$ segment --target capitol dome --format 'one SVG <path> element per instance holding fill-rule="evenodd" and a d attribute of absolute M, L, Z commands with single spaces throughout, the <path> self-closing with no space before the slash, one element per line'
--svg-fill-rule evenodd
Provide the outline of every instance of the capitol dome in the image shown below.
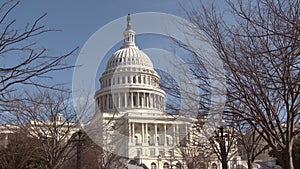
<path fill-rule="evenodd" d="M 122 48 L 114 53 L 107 63 L 106 70 L 112 70 L 118 67 L 123 66 L 134 66 L 139 67 L 152 68 L 153 70 L 153 65 L 150 59 L 143 51 L 139 50 L 137 46 L 130 46 L 128 47 Z"/>
<path fill-rule="evenodd" d="M 124 41 L 123 46 L 119 50 L 115 52 L 109 60 L 106 67 L 106 71 L 113 70 L 118 67 L 129 66 L 137 67 L 141 67 L 153 69 L 153 65 L 149 57 L 135 45 L 135 33 L 132 29 L 130 19 L 130 15 L 128 15 L 127 20 L 127 26 L 124 32 L 123 33 L 124 37 Z"/>

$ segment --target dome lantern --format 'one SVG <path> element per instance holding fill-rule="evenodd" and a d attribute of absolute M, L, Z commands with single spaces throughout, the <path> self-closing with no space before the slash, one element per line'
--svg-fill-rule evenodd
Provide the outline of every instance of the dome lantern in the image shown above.
<path fill-rule="evenodd" d="M 131 47 L 136 47 L 135 42 L 135 33 L 132 29 L 131 25 L 131 21 L 130 14 L 128 14 L 127 17 L 127 26 L 124 32 L 123 33 L 124 37 L 124 41 L 123 46 L 122 48 Z"/>

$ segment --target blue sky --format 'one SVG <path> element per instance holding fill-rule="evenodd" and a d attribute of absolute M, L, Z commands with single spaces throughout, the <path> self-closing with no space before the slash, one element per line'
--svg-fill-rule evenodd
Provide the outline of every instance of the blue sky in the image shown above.
<path fill-rule="evenodd" d="M 125 16 L 129 13 L 133 14 L 149 12 L 158 12 L 170 14 L 186 19 L 181 6 L 182 4 L 186 7 L 189 6 L 189 2 L 198 2 L 198 0 L 188 0 L 184 1 L 174 0 L 111 0 L 104 1 L 98 0 L 88 0 L 84 1 L 76 0 L 53 0 L 49 1 L 43 0 L 23 0 L 10 15 L 11 19 L 18 19 L 15 26 L 22 29 L 27 23 L 31 23 L 40 16 L 47 12 L 47 16 L 41 22 L 48 28 L 62 30 L 57 32 L 52 32 L 44 34 L 35 39 L 40 47 L 47 48 L 51 54 L 57 55 L 61 55 L 79 46 L 78 52 L 67 61 L 70 65 L 74 65 L 78 56 L 77 55 L 87 41 L 95 32 L 109 24 L 111 22 Z M 174 45 L 167 37 L 145 34 L 143 35 L 137 35 L 136 41 L 140 49 L 155 48 L 162 48 L 171 52 L 174 50 Z M 54 78 L 46 81 L 48 83 L 57 84 L 55 83 L 66 84 L 66 87 L 72 87 L 72 80 L 73 70 L 65 70 L 62 72 L 51 74 Z M 96 81 L 95 79 L 96 89 L 99 88 L 98 78 L 99 78 L 105 66 L 100 65 L 98 71 Z M 107 54 L 106 59 L 108 59 L 114 51 L 120 47 L 122 43 L 118 42 Z M 124 28 L 125 30 L 126 20 L 124 17 L 124 24 L 119 34 L 122 35 Z M 135 29 L 134 18 L 132 19 L 133 29 Z M 222 6 L 222 1 L 217 1 L 219 6 Z M 208 3 L 212 1 L 207 0 Z"/>
<path fill-rule="evenodd" d="M 160 12 L 167 13 L 179 16 L 183 15 L 179 2 L 175 0 L 111 0 L 107 1 L 93 0 L 82 1 L 78 0 L 54 0 L 50 1 L 42 0 L 28 0 L 24 1 L 21 1 L 20 5 L 14 10 L 10 17 L 17 19 L 17 25 L 20 29 L 27 23 L 33 22 L 37 18 L 47 12 L 47 14 L 42 23 L 46 25 L 49 28 L 62 30 L 62 31 L 45 34 L 38 38 L 39 45 L 48 49 L 54 54 L 62 54 L 76 47 L 81 48 L 91 35 L 104 25 L 129 13 L 154 12 Z M 65 83 L 70 84 L 72 80 L 72 69 L 55 75 L 54 81 L 60 83 Z M 67 61 L 71 64 L 75 64 L 76 56 Z M 143 45 L 140 41 L 139 46 Z M 124 20 L 124 26 L 126 24 Z"/>

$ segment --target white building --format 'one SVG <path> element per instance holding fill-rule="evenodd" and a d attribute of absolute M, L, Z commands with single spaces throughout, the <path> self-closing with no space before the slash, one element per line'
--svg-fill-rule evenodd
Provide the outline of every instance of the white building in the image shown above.
<path fill-rule="evenodd" d="M 159 85 L 160 78 L 158 74 L 154 69 L 150 58 L 142 51 L 138 47 L 135 43 L 135 32 L 131 29 L 130 15 L 127 16 L 127 26 L 124 32 L 124 41 L 123 46 L 112 55 L 107 64 L 106 69 L 100 78 L 101 88 L 95 94 L 96 104 L 103 118 L 103 125 L 108 124 L 109 132 L 105 131 L 103 134 L 106 139 L 104 139 L 104 146 L 113 142 L 119 153 L 130 159 L 134 159 L 140 163 L 144 163 L 149 168 L 172 168 L 169 166 L 183 166 L 182 159 L 175 149 L 176 145 L 185 145 L 190 125 L 190 119 L 185 119 L 179 120 L 178 116 L 170 115 L 165 112 L 165 103 L 166 95 Z M 116 132 L 129 136 L 121 140 L 113 135 L 109 127 L 114 128 Z"/>

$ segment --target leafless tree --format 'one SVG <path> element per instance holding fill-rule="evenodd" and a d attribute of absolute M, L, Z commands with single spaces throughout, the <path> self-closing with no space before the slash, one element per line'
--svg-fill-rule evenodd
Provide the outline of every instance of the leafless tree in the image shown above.
<path fill-rule="evenodd" d="M 76 49 L 73 50 L 63 55 L 51 55 L 47 49 L 39 45 L 34 39 L 49 32 L 56 31 L 53 29 L 48 29 L 40 23 L 45 18 L 46 14 L 39 17 L 31 23 L 25 24 L 23 29 L 16 25 L 17 19 L 13 19 L 10 17 L 12 13 L 20 3 L 19 1 L 10 0 L 6 0 L 0 3 L 0 57 L 1 61 L 0 70 L 0 114 L 7 109 L 7 103 L 19 99 L 20 96 L 16 95 L 15 91 L 23 88 L 27 86 L 32 86 L 53 89 L 57 89 L 57 85 L 43 83 L 41 79 L 51 78 L 49 72 L 57 71 L 67 69 L 72 67 L 65 62 L 67 58 L 73 54 Z"/>
<path fill-rule="evenodd" d="M 213 136 L 208 138 L 209 144 L 211 148 L 213 153 L 217 156 L 218 160 L 222 163 L 222 167 L 223 169 L 227 169 L 228 167 L 228 163 L 236 154 L 238 149 L 237 148 L 237 136 L 234 124 L 234 120 L 230 122 L 224 123 L 224 126 L 221 126 L 214 131 L 214 135 Z"/>
<path fill-rule="evenodd" d="M 247 161 L 247 163 L 248 169 L 252 169 L 253 168 L 253 164 L 256 158 L 265 151 L 269 149 L 269 147 L 267 143 L 263 140 L 262 136 L 258 134 L 252 126 L 248 125 L 248 123 L 246 122 L 240 122 L 236 127 L 237 139 L 240 152 L 242 152 L 241 156 L 245 158 Z M 244 157 L 243 155 L 244 153 Z"/>
<path fill-rule="evenodd" d="M 37 139 L 35 138 L 29 137 L 28 133 L 25 132 L 21 130 L 18 130 L 13 133 L 6 134 L 2 133 L 1 134 L 1 135 L 5 135 L 9 139 L 6 145 L 0 146 L 0 168 L 7 169 L 13 169 L 17 168 L 22 169 L 33 167 L 33 166 L 38 167 L 45 167 L 46 165 L 45 161 L 44 161 L 40 158 L 40 153 L 42 148 Z"/>
<path fill-rule="evenodd" d="M 18 125 L 22 130 L 27 132 L 31 138 L 36 138 L 41 146 L 42 152 L 40 158 L 47 162 L 47 167 L 51 169 L 60 168 L 65 160 L 69 158 L 74 151 L 76 139 L 74 134 L 77 130 L 78 125 L 75 112 L 70 101 L 69 94 L 61 91 L 56 91 L 42 90 L 37 93 L 32 93 L 28 92 L 24 97 L 25 99 L 11 103 L 11 107 L 15 107 L 11 111 L 10 118 L 15 120 L 14 123 Z"/>
<path fill-rule="evenodd" d="M 187 16 L 194 26 L 186 25 L 194 35 L 194 37 L 203 37 L 203 31 L 210 41 L 212 46 L 216 49 L 220 58 L 223 62 L 226 73 L 227 81 L 226 85 L 227 89 L 227 96 L 228 100 L 226 105 L 232 114 L 236 115 L 247 121 L 255 130 L 268 144 L 278 158 L 282 159 L 283 168 L 288 169 L 293 169 L 292 147 L 295 136 L 299 133 L 299 129 L 295 128 L 295 124 L 299 122 L 299 107 L 300 81 L 299 74 L 300 19 L 300 0 L 294 0 L 277 1 L 265 0 L 245 1 L 239 0 L 227 0 L 222 2 L 222 7 L 218 6 L 214 3 L 205 3 L 201 1 L 197 4 L 190 2 L 191 6 L 184 7 Z M 190 51 L 195 60 L 201 60 L 201 55 L 187 45 L 178 44 L 183 48 Z"/>
<path fill-rule="evenodd" d="M 180 146 L 177 148 L 180 154 L 188 169 L 194 169 L 207 168 L 210 162 L 217 160 L 212 150 L 209 146 L 208 142 L 198 142 L 196 145 L 195 142 L 189 141 L 187 146 L 184 147 Z"/>
<path fill-rule="evenodd" d="M 124 163 L 125 165 L 126 159 L 124 162 L 124 158 L 113 153 L 103 149 L 102 147 L 98 145 L 91 139 L 89 137 L 86 133 L 83 132 L 82 141 L 82 160 L 82 168 L 97 169 L 106 169 L 121 168 L 125 168 Z M 63 166 L 62 168 L 76 168 L 76 164 L 77 160 L 75 155 L 73 157 L 66 161 Z"/>

